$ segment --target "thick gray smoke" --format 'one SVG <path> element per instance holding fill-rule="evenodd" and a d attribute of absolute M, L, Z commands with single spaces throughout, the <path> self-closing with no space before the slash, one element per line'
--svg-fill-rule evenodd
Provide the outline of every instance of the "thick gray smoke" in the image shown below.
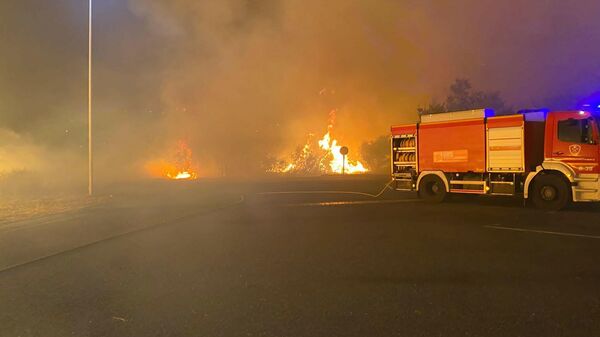
<path fill-rule="evenodd" d="M 600 9 L 600 5 L 557 1 L 534 4 L 524 1 L 394 1 L 336 0 L 327 2 L 310 0 L 262 1 L 235 0 L 215 1 L 164 1 L 130 0 L 131 8 L 157 30 L 176 42 L 171 65 L 165 76 L 163 98 L 170 112 L 172 132 L 189 136 L 204 153 L 227 173 L 239 172 L 240 166 L 253 172 L 266 154 L 290 149 L 292 145 L 301 143 L 308 132 L 324 132 L 326 115 L 331 109 L 338 109 L 336 138 L 356 149 L 361 142 L 386 132 L 389 124 L 415 119 L 414 109 L 441 93 L 455 76 L 467 76 L 485 90 L 499 90 L 513 103 L 532 107 L 590 90 L 581 85 L 583 78 L 598 83 L 598 78 L 589 74 L 588 69 L 598 70 L 593 59 L 580 54 L 592 48 L 599 36 L 592 28 L 594 9 Z M 571 19 L 568 26 L 556 23 L 565 21 L 564 15 Z"/>
<path fill-rule="evenodd" d="M 208 162 L 226 174 L 257 173 L 263 170 L 260 164 L 265 156 L 291 150 L 312 132 L 320 136 L 326 132 L 329 112 L 337 108 L 335 136 L 358 152 L 359 144 L 370 137 L 385 133 L 393 116 L 402 111 L 413 111 L 419 91 L 416 87 L 419 52 L 407 38 L 410 33 L 406 6 L 382 2 L 376 11 L 367 1 L 341 1 L 324 3 L 319 1 L 247 1 L 243 0 L 217 1 L 132 1 L 131 9 L 145 18 L 147 22 L 178 46 L 172 53 L 172 63 L 165 75 L 162 97 L 168 111 L 164 124 L 170 127 L 169 138 L 180 136 L 190 138 Z"/>
<path fill-rule="evenodd" d="M 509 103 L 518 107 L 569 107 L 581 97 L 597 90 L 599 83 L 600 22 L 594 18 L 600 7 L 596 1 L 520 1 L 464 0 L 454 1 L 338 0 L 324 1 L 310 0 L 262 1 L 240 0 L 108 0 L 96 2 L 95 93 L 97 172 L 100 183 L 143 176 L 146 162 L 167 155 L 180 139 L 188 141 L 204 175 L 253 175 L 265 171 L 261 165 L 266 157 L 290 153 L 312 132 L 318 137 L 327 131 L 328 113 L 336 108 L 337 114 L 334 136 L 358 156 L 360 144 L 387 133 L 390 124 L 415 120 L 415 107 L 426 105 L 432 98 L 443 99 L 445 88 L 457 77 L 469 78 L 479 90 L 499 90 Z M 0 114 L 4 136 L 0 149 L 3 156 L 0 172 L 29 171 L 47 175 L 49 166 L 63 167 L 64 180 L 84 182 L 86 147 L 85 120 L 86 1 L 68 0 L 45 2 L 23 0 L 0 3 Z"/>

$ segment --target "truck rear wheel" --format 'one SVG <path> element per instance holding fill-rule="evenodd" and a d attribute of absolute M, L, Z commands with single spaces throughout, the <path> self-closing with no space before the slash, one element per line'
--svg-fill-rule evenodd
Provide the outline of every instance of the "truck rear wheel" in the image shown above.
<path fill-rule="evenodd" d="M 443 181 L 438 176 L 432 175 L 428 175 L 423 177 L 419 184 L 419 197 L 425 201 L 431 203 L 440 203 L 444 201 L 447 195 L 446 187 Z"/>
<path fill-rule="evenodd" d="M 571 200 L 571 196 L 570 187 L 565 180 L 557 175 L 551 174 L 545 174 L 535 178 L 531 195 L 533 203 L 537 208 L 548 210 L 559 210 L 567 206 Z"/>

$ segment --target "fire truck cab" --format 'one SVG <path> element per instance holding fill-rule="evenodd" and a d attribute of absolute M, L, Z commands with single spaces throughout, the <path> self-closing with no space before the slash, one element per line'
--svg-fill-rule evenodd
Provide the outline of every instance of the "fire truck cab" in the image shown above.
<path fill-rule="evenodd" d="M 449 194 L 472 194 L 518 196 L 530 201 L 537 207 L 547 209 L 561 209 L 571 202 L 591 202 L 600 201 L 600 117 L 589 111 L 534 111 L 505 116 L 495 116 L 490 109 L 475 110 L 423 115 L 419 123 L 400 125 L 391 127 L 391 169 L 396 190 L 417 191 L 420 197 L 429 202 L 442 202 Z"/>

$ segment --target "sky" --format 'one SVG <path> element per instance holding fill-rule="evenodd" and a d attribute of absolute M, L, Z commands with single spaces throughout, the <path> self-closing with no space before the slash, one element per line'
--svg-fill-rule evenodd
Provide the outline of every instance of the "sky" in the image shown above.
<path fill-rule="evenodd" d="M 499 91 L 509 105 L 519 108 L 573 108 L 579 100 L 597 91 L 600 86 L 600 35 L 600 2 L 588 0 L 571 1 L 547 0 L 526 1 L 458 0 L 453 1 L 381 0 L 258 0 L 95 0 L 94 11 L 94 123 L 97 172 L 101 181 L 140 176 L 144 163 L 165 153 L 180 139 L 188 141 L 201 164 L 203 175 L 250 175 L 260 172 L 265 157 L 286 155 L 310 133 L 326 133 L 329 111 L 336 110 L 335 136 L 356 152 L 362 143 L 388 133 L 389 125 L 417 120 L 416 108 L 434 100 L 443 100 L 450 83 L 457 78 L 469 78 L 476 89 Z M 87 0 L 17 0 L 0 2 L 0 175 L 15 172 L 38 172 L 44 181 L 50 173 L 78 181 L 85 180 L 86 130 Z"/>

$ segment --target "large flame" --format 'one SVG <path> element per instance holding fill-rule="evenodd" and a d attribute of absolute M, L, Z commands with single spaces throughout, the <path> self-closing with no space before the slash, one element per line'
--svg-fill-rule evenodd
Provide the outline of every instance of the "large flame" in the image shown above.
<path fill-rule="evenodd" d="M 181 140 L 177 144 L 175 151 L 166 158 L 149 162 L 146 166 L 147 170 L 152 176 L 176 180 L 193 180 L 198 178 L 198 169 L 193 159 L 192 150 L 185 141 Z"/>
<path fill-rule="evenodd" d="M 196 177 L 196 176 L 193 172 L 191 173 L 187 171 L 182 171 L 184 172 L 179 172 L 175 175 L 169 174 L 167 172 L 167 177 L 177 180 L 186 179 L 195 179 Z"/>
<path fill-rule="evenodd" d="M 349 159 L 347 156 L 342 155 L 341 151 L 342 145 L 339 145 L 338 141 L 332 137 L 335 120 L 335 109 L 330 114 L 328 129 L 324 136 L 314 144 L 314 135 L 309 134 L 307 142 L 303 147 L 298 149 L 289 162 L 285 161 L 280 161 L 267 170 L 270 172 L 279 173 L 296 173 L 311 174 L 318 173 L 325 174 L 329 173 L 340 174 L 355 174 L 368 172 L 368 169 L 359 161 Z"/>
<path fill-rule="evenodd" d="M 338 141 L 332 138 L 330 132 L 329 131 L 318 143 L 321 149 L 328 151 L 328 156 L 332 157 L 329 163 L 329 167 L 331 172 L 340 174 L 345 173 L 349 174 L 364 173 L 369 172 L 360 161 L 351 161 L 347 159 L 347 156 L 342 155 L 341 150 L 342 146 L 338 145 Z"/>

